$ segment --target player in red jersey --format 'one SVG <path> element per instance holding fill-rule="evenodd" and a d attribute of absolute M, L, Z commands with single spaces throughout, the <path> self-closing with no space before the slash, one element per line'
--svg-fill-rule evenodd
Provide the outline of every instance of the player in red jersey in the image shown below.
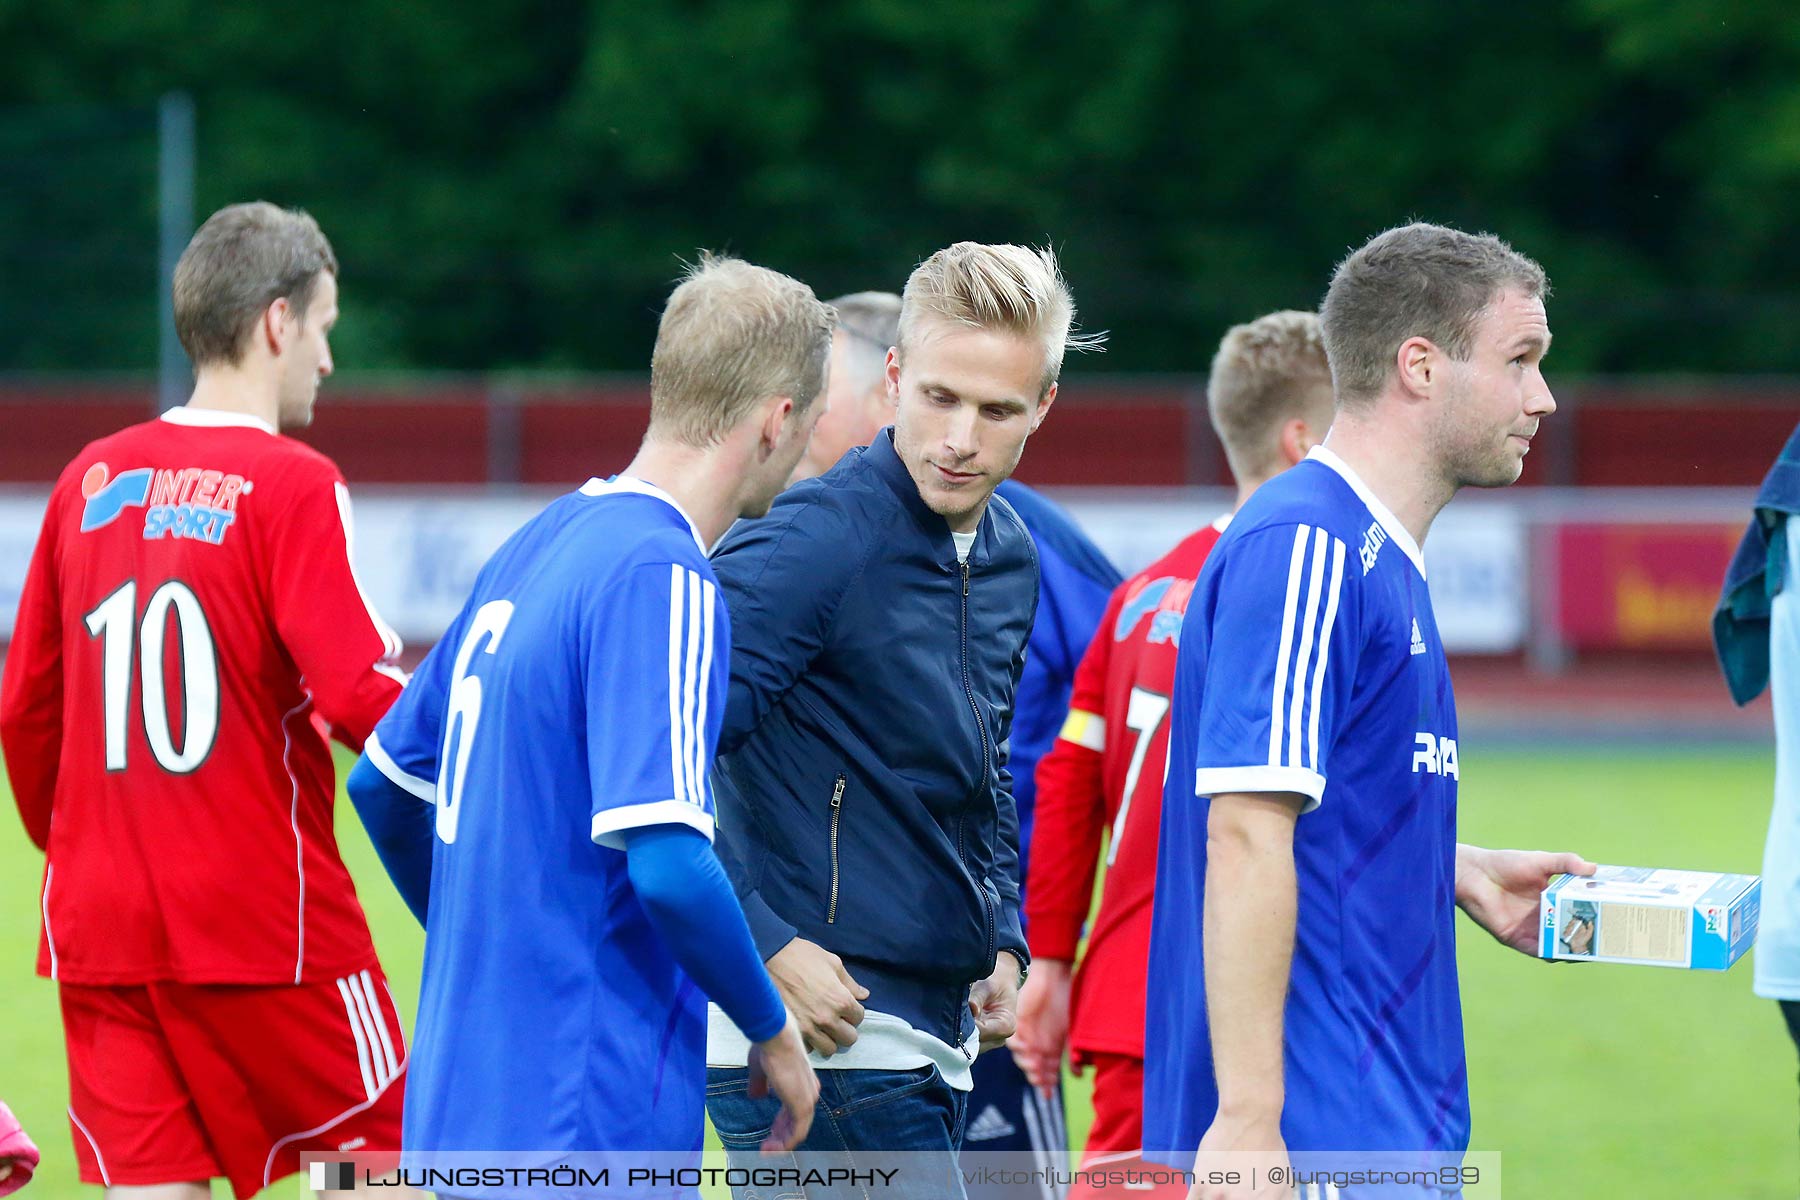
<path fill-rule="evenodd" d="M 1034 965 L 1022 996 L 1013 1052 L 1036 1087 L 1047 1088 L 1058 1079 L 1065 1048 L 1074 1067 L 1095 1066 L 1094 1116 L 1083 1165 L 1128 1165 L 1140 1155 L 1146 976 L 1158 834 L 1169 734 L 1167 722 L 1182 617 L 1206 557 L 1230 518 L 1228 514 L 1184 539 L 1171 552 L 1118 586 L 1076 673 L 1069 715 L 1059 738 L 1037 768 L 1037 811 L 1026 894 L 1027 930 Z M 1331 379 L 1316 315 L 1279 311 L 1228 331 L 1213 361 L 1208 389 L 1210 414 L 1238 484 L 1237 507 L 1262 483 L 1299 461 L 1326 434 L 1333 412 Z M 1091 899 L 1104 838 L 1107 869 L 1100 907 L 1078 968 L 1074 960 Z"/>
<path fill-rule="evenodd" d="M 398 1148 L 405 1048 L 397 1015 L 333 833 L 334 769 L 324 730 L 356 749 L 401 691 L 400 642 L 370 607 L 351 569 L 351 517 L 344 479 L 330 460 L 277 430 L 309 424 L 319 381 L 333 370 L 327 338 L 337 317 L 336 258 L 312 217 L 259 202 L 221 209 L 198 230 L 174 277 L 175 325 L 198 373 L 188 405 L 88 445 L 57 480 L 30 567 L 0 690 L 0 741 L 26 832 L 46 852 L 38 972 L 59 982 L 70 1070 L 72 1132 L 82 1179 L 123 1195 L 200 1199 L 221 1175 L 241 1198 L 298 1169 L 300 1151 Z"/>

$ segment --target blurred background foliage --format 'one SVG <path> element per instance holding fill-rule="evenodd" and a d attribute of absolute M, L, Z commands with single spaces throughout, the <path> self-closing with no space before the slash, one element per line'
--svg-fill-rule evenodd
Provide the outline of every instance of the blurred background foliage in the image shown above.
<path fill-rule="evenodd" d="M 1055 242 L 1088 325 L 1113 331 L 1106 370 L 1201 370 L 1222 327 L 1265 308 L 1315 305 L 1336 259 L 1377 229 L 1416 216 L 1499 232 L 1548 266 L 1559 371 L 1800 372 L 1800 249 L 1792 201 L 1800 178 L 1800 19 L 1789 4 L 1661 0 L 1395 0 L 1379 6 L 1260 0 L 670 0 L 528 0 L 456 7 L 406 0 L 245 6 L 184 0 L 0 0 L 0 370 L 143 370 L 155 365 L 155 99 L 170 89 L 191 93 L 198 113 L 197 214 L 254 196 L 309 208 L 329 232 L 344 266 L 339 363 L 358 369 L 644 369 L 658 307 L 682 256 L 724 248 L 807 279 L 822 294 L 899 285 L 918 258 L 956 238 Z"/>

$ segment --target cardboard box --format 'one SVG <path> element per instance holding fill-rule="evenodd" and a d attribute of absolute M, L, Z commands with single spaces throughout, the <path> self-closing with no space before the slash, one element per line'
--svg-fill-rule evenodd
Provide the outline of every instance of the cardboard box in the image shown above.
<path fill-rule="evenodd" d="M 1540 957 L 1547 959 L 1615 962 L 1717 971 L 1729 969 L 1753 944 L 1760 914 L 1761 879 L 1757 876 L 1601 865 L 1593 877 L 1558 875 L 1541 896 Z"/>

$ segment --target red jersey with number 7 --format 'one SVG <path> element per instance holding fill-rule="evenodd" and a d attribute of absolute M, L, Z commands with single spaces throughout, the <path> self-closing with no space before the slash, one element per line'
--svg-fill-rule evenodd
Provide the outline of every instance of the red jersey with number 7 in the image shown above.
<path fill-rule="evenodd" d="M 80 985 L 152 982 L 271 984 L 329 980 L 377 965 L 373 945 L 333 833 L 334 769 L 326 732 L 357 749 L 400 692 L 399 640 L 374 612 L 351 569 L 351 514 L 344 479 L 329 459 L 251 416 L 182 408 L 90 444 L 55 484 L 27 578 L 0 688 L 0 741 L 25 829 L 46 854 L 39 973 Z"/>
<path fill-rule="evenodd" d="M 1099 910 L 1074 977 L 1069 1042 L 1072 1061 L 1081 1062 L 1085 1051 L 1143 1057 L 1147 966 L 1161 805 L 1169 739 L 1168 717 L 1182 620 L 1204 561 L 1229 520 L 1228 516 L 1184 539 L 1163 557 L 1117 587 L 1075 676 L 1068 718 L 1055 744 L 1037 767 L 1037 805 L 1026 894 L 1027 931 L 1032 957 L 1073 961 L 1090 904 L 1104 837 L 1107 870 Z"/>

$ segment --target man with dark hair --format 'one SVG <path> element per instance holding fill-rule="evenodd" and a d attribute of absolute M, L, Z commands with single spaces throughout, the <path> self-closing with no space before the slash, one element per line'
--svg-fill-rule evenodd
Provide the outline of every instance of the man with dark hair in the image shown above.
<path fill-rule="evenodd" d="M 1496 238 L 1416 224 L 1380 234 L 1338 267 L 1320 314 L 1338 402 L 1330 434 L 1301 464 L 1262 486 L 1244 505 L 1209 556 L 1184 617 L 1174 690 L 1151 941 L 1144 1116 L 1146 1158 L 1186 1166 L 1214 1152 L 1257 1151 L 1278 1163 L 1288 1151 L 1396 1151 L 1461 1159 L 1470 1131 L 1452 912 L 1457 905 L 1504 944 L 1536 954 L 1539 893 L 1556 873 L 1593 871 L 1578 855 L 1477 849 L 1456 843 L 1457 725 L 1444 649 L 1433 618 L 1421 546 L 1435 516 L 1461 487 L 1513 483 L 1541 419 L 1556 408 L 1539 366 L 1550 345 L 1543 270 Z M 1199 1199 L 1288 1194 L 1264 1169 L 1254 1189 L 1199 1184 Z"/>
<path fill-rule="evenodd" d="M 1038 768 L 1038 812 L 1026 891 L 1027 929 L 1036 967 L 1021 996 L 1019 1029 L 1011 1048 L 1033 1082 L 1048 1093 L 1060 1077 L 1065 1049 L 1074 1067 L 1094 1066 L 1093 1119 L 1083 1157 L 1084 1166 L 1126 1166 L 1141 1154 L 1146 974 L 1162 790 L 1169 742 L 1168 717 L 1182 618 L 1204 561 L 1232 518 L 1229 512 L 1189 536 L 1116 589 L 1080 663 L 1062 732 Z M 1303 460 L 1331 424 L 1331 375 L 1315 313 L 1275 312 L 1227 331 L 1213 360 L 1207 390 L 1210 415 L 1238 484 L 1236 509 L 1265 481 Z M 1098 911 L 1089 923 L 1102 840 L 1107 870 Z M 1071 1195 L 1093 1194 L 1094 1188 L 1078 1186 Z"/>
<path fill-rule="evenodd" d="M 39 972 L 58 981 L 67 1040 L 73 1136 L 82 1179 L 125 1195 L 204 1198 L 210 1177 L 225 1176 L 240 1199 L 299 1169 L 299 1154 L 347 1145 L 397 1150 L 407 1054 L 398 1017 L 334 836 L 332 755 L 322 729 L 357 749 L 401 690 L 400 641 L 369 605 L 352 571 L 349 493 L 334 463 L 279 431 L 309 423 L 319 382 L 334 368 L 328 340 L 337 318 L 337 260 L 310 216 L 259 202 L 221 209 L 197 231 L 175 270 L 175 321 L 198 372 L 188 404 L 87 446 L 56 482 L 27 578 L 0 694 L 0 741 L 26 831 L 46 853 Z"/>

